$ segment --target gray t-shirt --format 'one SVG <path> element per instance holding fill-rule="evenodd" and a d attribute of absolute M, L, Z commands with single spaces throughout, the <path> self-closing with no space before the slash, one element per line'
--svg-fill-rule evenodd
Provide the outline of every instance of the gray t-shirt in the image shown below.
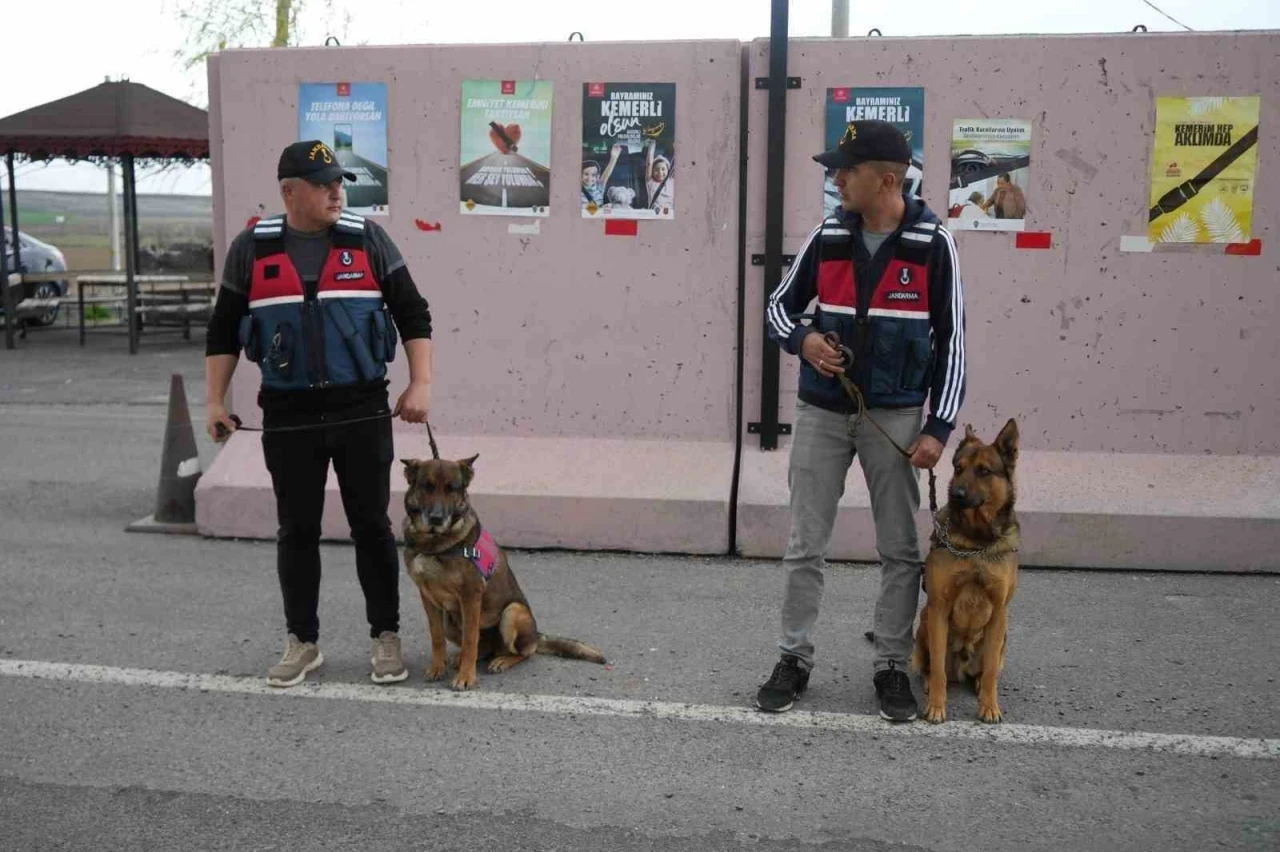
<path fill-rule="evenodd" d="M 891 232 L 873 232 L 863 228 L 861 231 L 861 238 L 870 256 L 874 257 L 879 248 L 891 234 Z"/>
<path fill-rule="evenodd" d="M 308 291 L 312 290 L 318 280 L 329 248 L 328 229 L 316 232 L 296 231 L 286 225 L 284 242 L 287 253 Z M 252 229 L 247 229 L 237 236 L 229 248 L 221 283 L 231 291 L 246 294 L 251 281 L 255 252 Z M 406 265 L 402 255 L 383 229 L 374 222 L 366 220 L 365 243 L 374 275 L 378 281 L 384 281 L 391 273 Z"/>

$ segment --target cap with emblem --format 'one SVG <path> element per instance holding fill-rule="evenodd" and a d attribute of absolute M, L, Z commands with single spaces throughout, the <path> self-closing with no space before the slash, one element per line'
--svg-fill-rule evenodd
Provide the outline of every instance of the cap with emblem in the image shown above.
<path fill-rule="evenodd" d="M 877 120 L 861 120 L 848 123 L 845 133 L 837 146 L 813 157 L 815 161 L 829 169 L 850 168 L 862 162 L 877 161 L 911 164 L 912 156 L 910 145 L 904 133 L 893 123 Z"/>
<path fill-rule="evenodd" d="M 314 184 L 326 184 L 341 177 L 353 182 L 357 180 L 356 176 L 341 165 L 334 151 L 320 140 L 297 141 L 282 150 L 277 169 L 277 179 L 294 178 L 302 178 Z"/>

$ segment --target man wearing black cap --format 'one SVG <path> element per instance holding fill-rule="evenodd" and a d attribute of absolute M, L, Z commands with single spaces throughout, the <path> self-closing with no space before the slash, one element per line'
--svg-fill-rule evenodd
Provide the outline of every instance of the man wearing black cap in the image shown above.
<path fill-rule="evenodd" d="M 881 585 L 874 618 L 874 684 L 882 717 L 896 722 L 916 719 L 917 706 L 907 673 L 922 567 L 914 519 L 920 503 L 918 470 L 934 467 L 952 430 L 965 393 L 964 307 L 957 253 L 952 237 L 920 198 L 904 196 L 903 183 L 912 156 L 906 138 L 892 123 L 870 120 L 851 122 L 838 146 L 813 158 L 830 171 L 842 205 L 810 233 L 793 264 L 770 298 L 766 314 L 770 336 L 788 353 L 800 356 L 800 379 L 789 465 L 791 528 L 783 564 L 788 569 L 782 613 L 781 658 L 756 697 L 760 710 L 787 711 L 807 686 L 815 655 L 811 636 L 822 592 L 824 558 L 851 462 L 858 457 L 869 492 L 881 565 Z M 866 419 L 853 424 L 854 405 L 836 376 L 842 371 L 862 390 L 869 416 L 911 456 L 906 457 Z M 831 331 L 854 353 L 852 366 L 843 365 L 841 353 L 823 339 Z M 811 325 L 792 319 L 817 300 Z"/>
<path fill-rule="evenodd" d="M 313 140 L 290 144 L 282 152 L 276 173 L 286 214 L 260 219 L 232 240 L 207 334 L 206 385 L 209 435 L 220 443 L 236 429 L 223 402 L 241 351 L 260 368 L 263 377 L 257 400 L 263 411 L 262 449 L 276 497 L 278 522 L 277 567 L 288 634 L 284 657 L 268 671 L 268 684 L 281 687 L 295 686 L 324 661 L 318 647 L 319 544 L 325 485 L 332 462 L 355 547 L 356 566 L 370 624 L 372 680 L 376 683 L 400 682 L 407 677 L 399 642 L 399 560 L 388 513 L 393 455 L 392 416 L 413 423 L 425 422 L 430 405 L 432 317 L 398 250 L 381 226 L 344 210 L 344 180 L 355 181 L 324 142 Z M 403 339 L 411 378 L 393 410 L 389 407 L 387 365 L 395 357 L 397 332 Z"/>

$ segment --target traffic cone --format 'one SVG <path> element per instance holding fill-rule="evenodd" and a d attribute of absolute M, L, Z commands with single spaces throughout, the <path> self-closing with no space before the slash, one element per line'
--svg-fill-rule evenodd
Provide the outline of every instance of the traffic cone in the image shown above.
<path fill-rule="evenodd" d="M 171 378 L 168 414 L 161 460 L 161 469 L 156 504 L 154 513 L 125 527 L 129 531 L 180 534 L 198 534 L 195 518 L 195 488 L 201 473 L 199 457 L 181 375 L 174 373 Z"/>

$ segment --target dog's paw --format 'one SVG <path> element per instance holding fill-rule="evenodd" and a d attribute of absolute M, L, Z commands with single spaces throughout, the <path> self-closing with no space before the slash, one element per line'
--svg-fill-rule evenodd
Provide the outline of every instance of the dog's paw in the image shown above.
<path fill-rule="evenodd" d="M 923 720 L 936 724 L 946 722 L 946 709 L 945 704 L 931 702 L 927 705 L 923 715 Z"/>
<path fill-rule="evenodd" d="M 459 672 L 452 681 L 451 686 L 454 690 L 463 691 L 471 689 L 475 687 L 477 683 L 477 679 L 476 675 L 473 671 L 469 673 Z"/>
<path fill-rule="evenodd" d="M 978 717 L 983 723 L 995 724 L 1003 721 L 1003 715 L 997 703 L 993 702 L 989 704 L 979 701 Z"/>
<path fill-rule="evenodd" d="M 425 680 L 430 681 L 437 681 L 446 676 L 448 670 L 446 664 L 433 662 L 426 670 L 424 676 Z"/>
<path fill-rule="evenodd" d="M 500 673 L 511 668 L 525 659 L 518 655 L 503 655 L 494 658 L 487 664 L 487 671 L 491 673 Z"/>

